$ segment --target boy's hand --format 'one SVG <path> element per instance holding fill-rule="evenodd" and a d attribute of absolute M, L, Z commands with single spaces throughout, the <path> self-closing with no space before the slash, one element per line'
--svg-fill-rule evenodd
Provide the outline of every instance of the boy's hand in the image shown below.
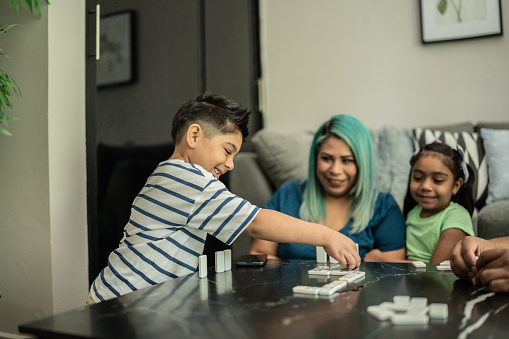
<path fill-rule="evenodd" d="M 331 234 L 326 238 L 326 242 L 323 247 L 327 254 L 336 259 L 341 266 L 347 267 L 350 269 L 354 269 L 360 267 L 361 260 L 356 248 L 355 243 L 349 238 L 338 232 L 332 230 Z"/>
<path fill-rule="evenodd" d="M 451 253 L 451 267 L 456 275 L 461 278 L 474 278 L 477 272 L 476 261 L 476 257 L 480 256 L 483 251 L 492 247 L 490 242 L 481 238 L 469 236 L 456 243 Z"/>
<path fill-rule="evenodd" d="M 494 249 L 485 251 L 480 255 L 476 265 L 477 269 L 477 273 L 474 279 L 474 284 L 486 285 L 494 292 L 504 292 L 509 293 L 509 249 Z"/>

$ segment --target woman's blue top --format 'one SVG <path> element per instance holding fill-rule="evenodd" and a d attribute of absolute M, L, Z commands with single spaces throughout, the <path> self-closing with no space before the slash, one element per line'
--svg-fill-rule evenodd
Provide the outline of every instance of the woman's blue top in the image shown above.
<path fill-rule="evenodd" d="M 361 232 L 353 234 L 349 234 L 352 226 L 352 219 L 339 231 L 348 237 L 358 244 L 360 257 L 363 259 L 364 255 L 373 249 L 377 249 L 382 252 L 398 250 L 404 248 L 406 244 L 406 236 L 405 221 L 400 208 L 391 194 L 380 192 L 377 197 L 373 216 L 366 228 Z M 265 208 L 278 211 L 294 217 L 299 218 L 299 210 L 303 200 L 303 193 L 306 186 L 305 182 L 301 180 L 297 180 L 282 185 L 267 204 Z M 278 257 L 288 259 L 311 259 L 316 260 L 316 247 L 308 245 L 280 243 L 278 249 Z"/>

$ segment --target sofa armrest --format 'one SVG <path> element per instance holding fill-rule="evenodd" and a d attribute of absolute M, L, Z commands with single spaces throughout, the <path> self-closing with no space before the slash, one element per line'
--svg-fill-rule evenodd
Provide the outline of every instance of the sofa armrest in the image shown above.
<path fill-rule="evenodd" d="M 509 200 L 503 200 L 484 206 L 479 212 L 477 219 L 478 236 L 482 238 L 489 239 L 497 237 L 509 235 Z"/>

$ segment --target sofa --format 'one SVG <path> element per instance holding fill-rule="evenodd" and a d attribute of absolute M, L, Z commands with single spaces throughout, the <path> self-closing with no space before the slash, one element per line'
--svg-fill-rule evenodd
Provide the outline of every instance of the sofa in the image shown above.
<path fill-rule="evenodd" d="M 388 126 L 369 130 L 373 143 L 377 168 L 375 182 L 379 190 L 391 193 L 402 208 L 407 188 L 410 165 L 409 161 L 413 152 L 422 146 L 437 139 L 455 148 L 459 144 L 465 149 L 465 159 L 474 170 L 476 179 L 474 190 L 476 205 L 473 217 L 474 230 L 478 236 L 488 239 L 509 234 L 509 122 L 480 122 L 476 124 L 469 122 L 455 124 L 410 128 L 400 128 Z M 262 129 L 254 134 L 246 143 L 235 159 L 235 167 L 228 177 L 228 187 L 230 191 L 258 206 L 263 207 L 268 201 L 279 186 L 289 181 L 307 177 L 307 171 L 309 150 L 314 132 L 278 132 Z M 242 234 L 232 245 L 232 252 L 235 257 L 248 252 L 251 240 L 246 234 Z"/>

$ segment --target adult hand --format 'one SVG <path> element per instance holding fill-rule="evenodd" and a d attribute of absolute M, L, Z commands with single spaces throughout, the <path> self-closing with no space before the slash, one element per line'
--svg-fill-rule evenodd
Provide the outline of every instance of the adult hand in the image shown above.
<path fill-rule="evenodd" d="M 451 261 L 451 268 L 456 275 L 461 278 L 474 278 L 477 272 L 476 261 L 476 257 L 480 256 L 484 250 L 492 248 L 493 246 L 489 241 L 476 237 L 468 236 L 456 243 L 452 250 L 450 259 Z"/>
<path fill-rule="evenodd" d="M 474 279 L 474 284 L 486 285 L 494 292 L 502 292 L 509 293 L 509 249 L 494 249 L 485 251 L 480 255 L 476 265 L 477 269 L 477 273 Z"/>

